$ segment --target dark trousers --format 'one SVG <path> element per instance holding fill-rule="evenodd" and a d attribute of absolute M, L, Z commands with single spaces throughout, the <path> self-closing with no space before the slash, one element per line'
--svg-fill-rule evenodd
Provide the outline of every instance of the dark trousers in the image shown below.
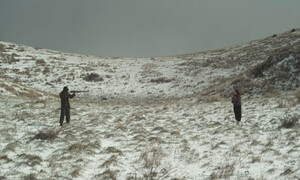
<path fill-rule="evenodd" d="M 69 124 L 70 120 L 70 109 L 68 108 L 61 108 L 60 123 L 60 125 L 62 125 L 64 120 L 64 116 L 66 116 L 66 120 Z"/>
<path fill-rule="evenodd" d="M 237 121 L 241 121 L 242 114 L 241 110 L 241 106 L 234 106 L 234 110 L 235 118 Z"/>

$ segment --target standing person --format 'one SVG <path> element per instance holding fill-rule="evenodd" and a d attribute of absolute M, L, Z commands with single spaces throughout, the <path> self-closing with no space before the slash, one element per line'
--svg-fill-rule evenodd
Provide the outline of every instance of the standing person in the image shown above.
<path fill-rule="evenodd" d="M 62 125 L 64 120 L 64 116 L 66 116 L 66 120 L 68 124 L 70 121 L 70 109 L 69 98 L 73 98 L 75 95 L 75 94 L 74 92 L 71 96 L 71 94 L 69 94 L 69 90 L 67 86 L 66 85 L 63 89 L 63 91 L 59 94 L 61 101 L 61 107 L 60 122 L 59 122 L 61 127 Z"/>
<path fill-rule="evenodd" d="M 239 90 L 234 90 L 232 100 L 234 111 L 235 117 L 237 124 L 238 126 L 239 124 L 239 123 L 241 120 L 242 115 L 241 108 L 241 98 Z"/>

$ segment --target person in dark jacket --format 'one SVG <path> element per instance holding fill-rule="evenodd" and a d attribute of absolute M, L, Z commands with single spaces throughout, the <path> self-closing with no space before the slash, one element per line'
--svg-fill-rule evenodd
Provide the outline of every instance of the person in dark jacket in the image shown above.
<path fill-rule="evenodd" d="M 68 124 L 70 121 L 70 107 L 69 98 L 73 98 L 75 95 L 75 94 L 74 92 L 71 96 L 71 94 L 69 94 L 69 90 L 67 86 L 66 85 L 63 89 L 63 91 L 59 94 L 61 101 L 61 107 L 60 122 L 59 122 L 61 127 L 63 125 L 64 117 L 65 116 L 66 116 L 66 120 Z"/>
<path fill-rule="evenodd" d="M 241 120 L 242 115 L 241 108 L 241 98 L 239 90 L 234 90 L 233 97 L 232 96 L 232 101 L 234 108 L 233 106 L 236 121 L 237 123 L 238 126 L 239 124 L 239 123 Z"/>

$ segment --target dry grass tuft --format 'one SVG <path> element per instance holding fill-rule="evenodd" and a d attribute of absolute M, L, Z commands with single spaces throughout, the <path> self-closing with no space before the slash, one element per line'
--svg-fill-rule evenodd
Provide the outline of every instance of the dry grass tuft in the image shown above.
<path fill-rule="evenodd" d="M 24 177 L 24 180 L 38 180 L 36 177 L 36 175 L 31 173 L 30 175 Z"/>
<path fill-rule="evenodd" d="M 50 68 L 47 66 L 46 66 L 43 71 L 44 76 L 45 75 L 50 73 Z"/>
<path fill-rule="evenodd" d="M 2 180 L 6 180 L 8 179 L 4 176 L 0 176 L 0 179 Z"/>
<path fill-rule="evenodd" d="M 105 80 L 96 73 L 91 73 L 87 75 L 85 75 L 83 79 L 86 81 L 91 82 L 98 82 L 103 81 Z"/>
<path fill-rule="evenodd" d="M 12 161 L 10 158 L 9 159 L 7 155 L 2 155 L 4 156 L 0 156 L 0 161 L 3 160 L 7 162 L 5 163 L 9 162 L 13 162 Z"/>
<path fill-rule="evenodd" d="M 42 59 L 38 59 L 37 61 L 36 59 L 36 65 L 46 66 L 44 65 L 46 65 L 46 61 Z"/>
<path fill-rule="evenodd" d="M 26 161 L 21 162 L 21 164 L 27 164 L 25 165 L 30 166 L 32 167 L 40 164 L 42 161 L 41 157 L 36 155 L 24 154 L 24 153 L 18 156 L 20 159 L 24 159 Z"/>
<path fill-rule="evenodd" d="M 294 173 L 293 172 L 290 168 L 289 168 L 287 168 L 287 170 L 286 168 L 284 172 L 279 175 L 284 176 Z"/>
<path fill-rule="evenodd" d="M 101 147 L 101 142 L 97 141 L 93 142 L 89 142 L 85 147 L 86 149 L 91 150 L 96 149 L 100 149 Z"/>
<path fill-rule="evenodd" d="M 298 125 L 299 123 L 300 116 L 295 114 L 291 116 L 287 116 L 281 119 L 280 118 L 281 124 L 280 128 L 281 127 L 286 128 L 292 128 Z"/>
<path fill-rule="evenodd" d="M 51 141 L 57 138 L 57 132 L 56 132 L 53 130 L 49 130 L 45 132 L 43 132 L 41 131 L 32 138 L 32 140 L 36 139 L 45 140 L 49 140 Z"/>
<path fill-rule="evenodd" d="M 20 146 L 21 142 L 17 141 L 13 141 L 15 142 L 12 142 L 6 145 L 5 150 L 4 148 L 3 152 L 14 152 L 16 148 Z"/>
<path fill-rule="evenodd" d="M 216 94 L 216 95 L 209 96 L 206 100 L 205 102 L 211 103 L 214 102 L 220 102 L 224 101 L 224 99 L 220 94 Z"/>
<path fill-rule="evenodd" d="M 118 129 L 125 132 L 127 131 L 127 127 L 122 124 L 118 124 L 116 127 L 117 131 Z"/>
<path fill-rule="evenodd" d="M 180 132 L 178 131 L 173 131 L 170 133 L 173 137 L 173 135 L 179 136 L 180 134 Z"/>
<path fill-rule="evenodd" d="M 69 147 L 69 151 L 78 152 L 80 152 L 85 149 L 85 146 L 83 144 L 79 143 L 75 143 L 73 144 Z"/>
<path fill-rule="evenodd" d="M 210 179 L 214 180 L 215 179 L 228 179 L 234 174 L 235 168 L 236 163 L 232 162 L 234 163 L 229 163 L 222 166 L 216 168 L 210 175 Z"/>
<path fill-rule="evenodd" d="M 217 143 L 214 145 L 212 145 L 212 150 L 219 148 L 220 148 L 220 145 L 225 145 L 227 144 L 223 141 L 222 141 L 218 143 Z"/>
<path fill-rule="evenodd" d="M 1 44 L 0 45 L 0 52 L 6 52 L 6 49 L 5 45 Z"/>
<path fill-rule="evenodd" d="M 261 158 L 257 156 L 253 156 L 252 159 L 252 163 L 261 162 Z"/>
<path fill-rule="evenodd" d="M 260 145 L 260 141 L 259 143 L 255 138 L 254 141 L 253 139 L 250 145 L 252 146 L 255 146 Z"/>
<path fill-rule="evenodd" d="M 149 137 L 148 141 L 155 143 L 160 143 L 161 144 L 165 143 L 164 139 L 163 141 L 162 138 L 158 137 Z"/>
<path fill-rule="evenodd" d="M 111 165 L 113 164 L 117 164 L 117 157 L 114 155 L 112 156 L 107 160 L 99 167 L 103 168 L 107 168 Z"/>
<path fill-rule="evenodd" d="M 96 179 L 111 180 L 117 180 L 116 176 L 117 178 L 116 172 L 113 171 L 109 169 L 105 171 L 104 172 L 93 177 L 92 179 Z"/>
<path fill-rule="evenodd" d="M 116 153 L 120 155 L 122 155 L 122 151 L 114 147 L 108 147 L 105 151 L 105 153 Z"/>
<path fill-rule="evenodd" d="M 81 168 L 76 168 L 73 172 L 72 170 L 71 176 L 74 178 L 78 177 L 80 174 L 80 172 Z"/>
<path fill-rule="evenodd" d="M 157 179 L 165 179 L 169 177 L 169 173 L 172 172 L 167 168 L 162 166 L 165 165 L 161 162 L 166 155 L 160 145 L 154 144 L 152 143 L 150 147 L 146 148 L 141 154 L 139 160 L 142 164 L 143 168 L 139 169 L 135 168 L 138 173 L 142 176 L 135 179 L 144 179 L 148 180 Z"/>
<path fill-rule="evenodd" d="M 158 83 L 156 84 L 163 83 L 167 83 L 171 82 L 175 80 L 175 78 L 169 79 L 165 77 L 160 77 L 162 78 L 152 79 L 149 81 L 152 83 Z"/>

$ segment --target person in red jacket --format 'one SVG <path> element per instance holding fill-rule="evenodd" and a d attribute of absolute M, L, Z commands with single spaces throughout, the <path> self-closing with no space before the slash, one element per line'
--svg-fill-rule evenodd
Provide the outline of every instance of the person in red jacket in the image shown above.
<path fill-rule="evenodd" d="M 238 126 L 239 124 L 239 123 L 241 120 L 242 115 L 241 108 L 241 98 L 239 90 L 234 90 L 233 97 L 232 96 L 232 101 L 234 108 L 233 106 L 236 121 L 237 123 Z"/>

